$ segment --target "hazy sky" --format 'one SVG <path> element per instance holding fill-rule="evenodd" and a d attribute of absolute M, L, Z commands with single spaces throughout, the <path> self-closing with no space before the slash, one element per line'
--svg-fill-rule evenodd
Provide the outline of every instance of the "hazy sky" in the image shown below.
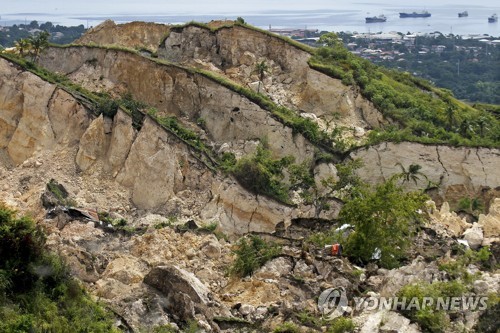
<path fill-rule="evenodd" d="M 243 15 L 247 12 L 260 12 L 272 10 L 284 10 L 345 9 L 352 5 L 368 4 L 373 5 L 378 3 L 389 4 L 406 8 L 413 6 L 417 9 L 421 9 L 427 6 L 433 7 L 438 6 L 458 6 L 471 7 L 471 0 L 421 0 L 417 3 L 398 0 L 361 0 L 356 2 L 344 0 L 228 0 L 209 1 L 197 0 L 122 0 L 118 1 L 108 0 L 84 0 L 80 1 L 68 0 L 0 0 L 0 14 L 25 13 L 45 13 L 60 14 L 64 13 L 81 14 L 129 14 L 134 13 L 177 14 L 185 12 L 202 14 L 213 13 L 239 13 Z M 498 0 L 476 0 L 472 2 L 473 6 L 498 7 Z"/>

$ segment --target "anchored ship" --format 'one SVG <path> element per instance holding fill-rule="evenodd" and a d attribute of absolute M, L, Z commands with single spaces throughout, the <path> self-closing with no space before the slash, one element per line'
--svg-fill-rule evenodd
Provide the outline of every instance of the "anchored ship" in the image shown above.
<path fill-rule="evenodd" d="M 387 18 L 383 15 L 378 15 L 380 16 L 368 17 L 365 18 L 366 22 L 367 23 L 371 23 L 386 22 Z"/>
<path fill-rule="evenodd" d="M 466 11 L 458 13 L 458 17 L 460 18 L 463 17 L 468 17 L 468 13 L 469 12 Z"/>
<path fill-rule="evenodd" d="M 494 23 L 498 21 L 498 17 L 497 14 L 494 14 L 488 18 L 488 22 L 490 23 Z"/>
<path fill-rule="evenodd" d="M 421 12 L 403 13 L 399 13 L 401 19 L 402 18 L 412 18 L 429 17 L 432 15 L 427 11 L 421 11 Z"/>

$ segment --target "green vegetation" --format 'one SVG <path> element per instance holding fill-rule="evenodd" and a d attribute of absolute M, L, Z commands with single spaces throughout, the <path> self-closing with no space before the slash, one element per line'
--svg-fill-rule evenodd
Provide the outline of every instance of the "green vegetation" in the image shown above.
<path fill-rule="evenodd" d="M 462 251 L 453 259 L 441 259 L 439 262 L 439 270 L 447 272 L 450 277 L 455 280 L 459 279 L 467 283 L 469 283 L 473 281 L 475 277 L 470 275 L 467 271 L 467 267 L 472 264 L 478 266 L 482 270 L 486 270 L 494 268 L 490 264 L 490 260 L 491 253 L 488 247 L 484 247 L 477 251 L 470 249 L 463 250 L 460 246 L 457 250 Z"/>
<path fill-rule="evenodd" d="M 27 39 L 33 36 L 33 32 L 39 30 L 46 31 L 51 35 L 50 42 L 52 43 L 65 44 L 70 43 L 81 36 L 86 30 L 83 25 L 68 27 L 59 25 L 55 25 L 51 22 L 47 22 L 40 24 L 36 21 L 32 21 L 28 24 L 22 24 L 3 27 L 4 29 L 0 31 L 0 44 L 6 47 L 10 47 L 14 46 L 16 42 L 22 39 Z"/>
<path fill-rule="evenodd" d="M 377 66 L 364 59 L 355 56 L 346 50 L 335 34 L 330 33 L 322 36 L 319 42 L 327 46 L 320 47 L 308 63 L 311 67 L 328 75 L 342 80 L 345 85 L 357 85 L 364 96 L 375 104 L 378 109 L 388 118 L 397 121 L 397 125 L 393 125 L 383 129 L 371 132 L 368 143 L 373 144 L 384 141 L 412 141 L 426 143 L 439 143 L 456 145 L 498 147 L 500 143 L 500 122 L 491 113 L 476 109 L 453 98 L 451 92 L 432 86 L 429 82 L 406 73 L 385 69 Z"/>
<path fill-rule="evenodd" d="M 233 275 L 244 277 L 251 274 L 256 270 L 262 266 L 268 261 L 280 255 L 281 251 L 281 247 L 271 242 L 267 242 L 256 235 L 250 235 L 250 236 L 242 238 L 236 244 L 237 248 L 233 251 L 236 257 L 229 271 Z"/>
<path fill-rule="evenodd" d="M 466 100 L 500 104 L 500 97 L 498 93 L 500 89 L 500 76 L 494 68 L 498 68 L 500 53 L 498 48 L 479 41 L 475 39 L 463 39 L 459 36 L 449 36 L 440 35 L 436 36 L 417 36 L 414 43 L 409 45 L 380 45 L 384 50 L 396 48 L 404 54 L 399 56 L 400 61 L 376 59 L 372 60 L 383 66 L 410 72 L 433 82 L 438 86 L 450 89 L 457 98 Z M 432 48 L 438 46 L 446 46 L 437 52 Z M 357 39 L 358 45 L 364 42 Z M 344 40 L 354 40 L 348 37 Z M 418 53 L 421 49 L 425 53 Z"/>
<path fill-rule="evenodd" d="M 236 163 L 231 166 L 228 161 L 230 155 L 223 155 L 224 163 L 227 172 L 232 173 L 238 180 L 240 184 L 252 192 L 269 196 L 278 200 L 284 203 L 290 203 L 289 194 L 289 186 L 283 181 L 284 177 L 283 171 L 293 163 L 294 158 L 290 156 L 279 159 L 273 159 L 269 150 L 265 148 L 261 143 L 257 148 L 255 154 L 241 158 L 238 161 L 230 159 Z"/>
<path fill-rule="evenodd" d="M 69 272 L 60 259 L 49 253 L 44 249 L 45 237 L 41 229 L 28 217 L 17 218 L 16 213 L 3 205 L 0 205 L 0 274 L 0 332 L 53 332 L 57 333 L 74 332 L 115 332 L 111 314 L 97 304 L 87 295 L 79 284 L 69 276 Z"/>
<path fill-rule="evenodd" d="M 68 193 L 65 188 L 61 185 L 56 181 L 56 180 L 52 179 L 47 183 L 46 187 L 49 192 L 52 193 L 57 200 L 61 205 L 70 206 L 76 206 L 74 201 L 70 200 L 68 197 Z"/>
<path fill-rule="evenodd" d="M 347 333 L 354 332 L 354 331 L 356 327 L 351 318 L 339 317 L 332 320 L 334 321 L 329 322 L 330 325 L 327 331 L 327 333 Z"/>
<path fill-rule="evenodd" d="M 291 322 L 284 322 L 276 327 L 273 331 L 273 333 L 300 333 L 300 330 L 298 326 Z"/>
<path fill-rule="evenodd" d="M 458 203 L 458 210 L 460 211 L 464 211 L 478 218 L 480 213 L 484 213 L 485 206 L 480 198 L 477 198 L 465 197 L 461 199 L 460 199 Z"/>
<path fill-rule="evenodd" d="M 423 301 L 424 297 L 432 299 L 433 305 L 437 304 L 437 299 L 441 297 L 461 297 L 467 291 L 467 287 L 458 281 L 451 281 L 449 282 L 436 282 L 431 284 L 422 282 L 405 286 L 399 291 L 397 295 L 400 299 L 404 297 L 408 300 L 415 298 L 421 306 L 420 308 L 407 306 L 407 309 L 399 310 L 405 316 L 418 323 L 424 332 L 435 333 L 445 332 L 450 320 L 448 316 L 444 310 L 436 310 L 435 306 L 430 306 L 430 304 Z"/>
<path fill-rule="evenodd" d="M 349 201 L 342 208 L 339 217 L 342 222 L 354 226 L 355 230 L 347 239 L 345 243 L 345 252 L 348 257 L 355 262 L 368 263 L 372 258 L 373 254 L 379 250 L 381 255 L 380 266 L 387 268 L 397 267 L 401 260 L 405 258 L 410 238 L 414 233 L 422 218 L 418 212 L 423 207 L 428 197 L 420 192 L 404 192 L 402 187 L 396 184 L 395 177 L 377 186 L 373 189 L 366 188 L 360 189 L 360 196 Z"/>

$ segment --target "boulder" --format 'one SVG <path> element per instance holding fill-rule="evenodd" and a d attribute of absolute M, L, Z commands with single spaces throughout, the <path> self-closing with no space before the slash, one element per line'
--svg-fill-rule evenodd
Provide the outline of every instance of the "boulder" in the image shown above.
<path fill-rule="evenodd" d="M 435 203 L 432 201 L 428 201 L 427 206 L 429 211 L 429 215 L 432 225 L 439 226 L 445 229 L 450 235 L 457 237 L 461 235 L 466 229 L 471 227 L 471 224 L 467 223 L 465 218 L 459 217 L 455 212 L 451 211 L 448 202 L 443 203 L 440 210 L 437 209 Z"/>
<path fill-rule="evenodd" d="M 287 275 L 290 274 L 293 266 L 292 265 L 291 259 L 284 257 L 278 257 L 268 262 L 253 274 L 255 278 L 264 279 L 278 279 Z"/>
<path fill-rule="evenodd" d="M 483 230 L 485 238 L 500 238 L 500 198 L 495 198 L 489 209 L 489 213 L 487 215 L 481 214 L 479 217 L 478 224 Z"/>
<path fill-rule="evenodd" d="M 474 223 L 472 227 L 472 228 L 466 230 L 463 234 L 463 239 L 467 241 L 471 249 L 476 250 L 480 248 L 482 244 L 484 236 L 483 235 L 483 231 L 480 225 L 476 223 Z"/>
<path fill-rule="evenodd" d="M 144 283 L 145 283 L 157 289 L 168 297 L 180 293 L 186 294 L 194 303 L 207 305 L 210 301 L 210 291 L 195 275 L 185 270 L 171 265 L 166 266 L 161 266 L 153 268 L 144 278 Z"/>

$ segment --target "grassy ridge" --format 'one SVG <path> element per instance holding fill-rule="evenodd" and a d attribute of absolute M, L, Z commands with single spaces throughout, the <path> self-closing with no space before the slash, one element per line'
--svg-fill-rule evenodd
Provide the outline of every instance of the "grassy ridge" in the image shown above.
<path fill-rule="evenodd" d="M 241 23 L 236 21 L 229 21 L 225 24 L 213 27 L 207 24 L 193 21 L 187 23 L 178 25 L 172 25 L 169 33 L 166 34 L 161 41 L 160 45 L 163 45 L 171 32 L 173 31 L 180 32 L 184 29 L 190 27 L 196 27 L 207 30 L 215 34 L 218 30 L 229 29 L 236 27 L 240 27 L 263 34 L 267 36 L 281 40 L 288 44 L 297 48 L 310 54 L 314 54 L 315 48 L 309 46 L 291 39 L 291 38 L 275 34 L 267 30 L 256 27 L 245 23 Z"/>
<path fill-rule="evenodd" d="M 385 141 L 407 141 L 438 144 L 448 144 L 456 146 L 471 146 L 500 147 L 500 122 L 489 112 L 474 108 L 455 99 L 449 91 L 437 88 L 425 80 L 414 77 L 408 73 L 384 69 L 350 53 L 341 44 L 329 47 L 321 47 L 308 62 L 312 68 L 332 77 L 342 80 L 343 84 L 356 86 L 361 92 L 363 96 L 372 102 L 384 115 L 388 119 L 393 119 L 393 124 L 371 132 L 367 144 L 370 145 Z"/>

